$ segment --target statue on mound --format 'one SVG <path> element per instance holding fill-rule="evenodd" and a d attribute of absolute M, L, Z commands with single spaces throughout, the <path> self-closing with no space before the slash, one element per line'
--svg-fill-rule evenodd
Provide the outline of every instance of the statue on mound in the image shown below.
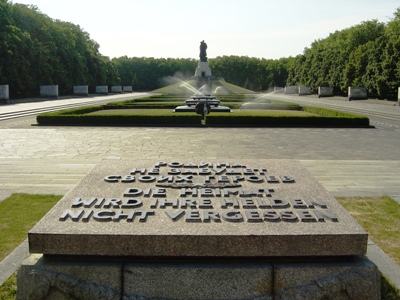
<path fill-rule="evenodd" d="M 207 51 L 207 44 L 203 41 L 205 40 L 201 41 L 200 46 L 200 61 L 203 62 L 207 62 L 207 54 L 206 49 Z"/>

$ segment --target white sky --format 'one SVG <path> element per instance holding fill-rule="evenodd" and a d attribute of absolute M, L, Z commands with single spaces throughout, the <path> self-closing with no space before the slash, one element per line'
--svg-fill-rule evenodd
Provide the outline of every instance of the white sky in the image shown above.
<path fill-rule="evenodd" d="M 38 6 L 39 10 L 50 17 L 80 25 L 100 46 L 100 52 L 110 58 L 124 56 L 133 57 L 198 58 L 200 41 L 204 39 L 208 46 L 207 54 L 209 58 L 226 55 L 235 55 L 273 59 L 298 55 L 315 40 L 324 38 L 335 31 L 344 29 L 368 20 L 377 19 L 382 22 L 388 22 L 400 4 L 400 0 L 334 0 L 330 1 L 314 0 L 243 0 L 116 0 L 110 1 L 88 0 L 13 0 L 14 3 L 32 4 Z"/>

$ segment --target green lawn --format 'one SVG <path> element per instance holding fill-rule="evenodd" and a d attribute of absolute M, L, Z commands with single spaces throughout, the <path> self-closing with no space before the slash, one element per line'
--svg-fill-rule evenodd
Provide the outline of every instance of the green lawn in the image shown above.
<path fill-rule="evenodd" d="M 0 261 L 6 257 L 10 253 L 23 241 L 27 238 L 27 233 L 61 198 L 63 196 L 55 195 L 39 195 L 17 194 L 12 195 L 0 203 Z"/>
<path fill-rule="evenodd" d="M 341 204 L 358 222 L 369 234 L 370 239 L 375 243 L 387 254 L 396 261 L 396 263 L 400 265 L 400 205 L 391 198 L 387 196 L 381 197 L 360 197 L 338 198 L 338 200 Z"/>
<path fill-rule="evenodd" d="M 148 115 L 146 114 L 153 115 L 180 115 L 186 113 L 175 113 L 170 109 L 105 109 L 101 110 L 95 111 L 86 114 L 89 115 Z M 293 116 L 316 116 L 318 115 L 303 111 L 287 110 L 234 110 L 230 113 L 217 113 L 223 115 L 228 114 L 232 116 Z M 196 115 L 196 112 L 191 113 L 187 113 Z M 212 112 L 210 114 L 218 114 Z"/>
<path fill-rule="evenodd" d="M 91 112 L 86 115 L 153 115 L 157 116 L 168 115 L 173 115 L 172 109 L 136 109 L 132 108 L 134 109 L 105 109 L 92 112 Z M 193 112 L 192 114 L 196 115 L 197 114 Z"/>

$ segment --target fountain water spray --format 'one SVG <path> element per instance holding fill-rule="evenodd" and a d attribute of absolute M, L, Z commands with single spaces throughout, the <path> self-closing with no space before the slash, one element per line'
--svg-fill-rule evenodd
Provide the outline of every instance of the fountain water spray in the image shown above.
<path fill-rule="evenodd" d="M 203 117 L 212 111 L 225 112 L 231 112 L 231 108 L 224 106 L 219 106 L 221 100 L 217 100 L 215 96 L 211 96 L 211 70 L 208 65 L 206 52 L 207 46 L 202 40 L 200 50 L 200 61 L 195 73 L 196 83 L 197 89 L 196 89 L 188 83 L 178 79 L 181 83 L 180 87 L 184 87 L 194 92 L 194 93 L 190 98 L 185 101 L 186 105 L 182 106 L 179 106 L 174 109 L 174 112 L 195 112 L 202 115 Z"/>

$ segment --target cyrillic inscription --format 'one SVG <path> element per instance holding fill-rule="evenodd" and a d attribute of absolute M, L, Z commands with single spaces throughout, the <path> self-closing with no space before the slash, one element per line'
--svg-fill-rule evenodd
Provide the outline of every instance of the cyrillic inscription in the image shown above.
<path fill-rule="evenodd" d="M 276 188 L 283 188 L 296 184 L 296 179 L 289 174 L 270 174 L 267 167 L 250 168 L 240 163 L 219 162 L 189 163 L 175 161 L 173 162 L 158 162 L 151 168 L 143 168 L 139 166 L 134 166 L 125 174 L 113 174 L 104 176 L 104 184 L 121 185 L 121 193 L 113 198 L 97 196 L 71 199 L 71 207 L 63 212 L 58 219 L 63 222 L 122 222 L 147 222 L 162 215 L 172 222 L 205 223 L 220 223 L 224 222 L 237 223 L 270 223 L 283 222 L 294 223 L 299 222 L 308 223 L 339 222 L 338 218 L 329 209 L 323 199 L 310 198 L 306 195 L 300 195 L 294 198 L 283 198 L 275 195 Z"/>

